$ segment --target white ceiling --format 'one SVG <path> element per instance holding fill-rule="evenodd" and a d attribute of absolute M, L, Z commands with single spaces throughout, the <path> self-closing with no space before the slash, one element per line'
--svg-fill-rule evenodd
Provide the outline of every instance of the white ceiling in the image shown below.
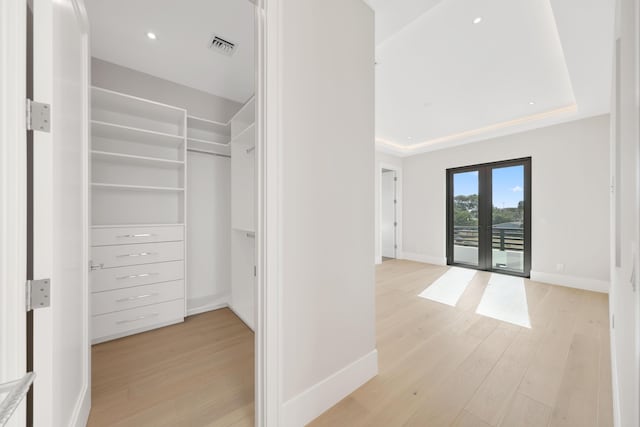
<path fill-rule="evenodd" d="M 254 5 L 246 0 L 86 0 L 91 26 L 91 38 L 92 56 L 213 94 L 243 103 L 252 96 L 254 89 Z M 214 34 L 237 44 L 236 51 L 231 58 L 208 48 L 208 43 Z M 151 40 L 145 35 L 150 31 L 157 35 L 157 40 Z"/>
<path fill-rule="evenodd" d="M 376 12 L 376 134 L 378 148 L 398 154 L 407 155 L 476 141 L 608 112 L 610 103 L 614 0 L 367 0 Z M 482 17 L 480 24 L 472 24 L 475 17 Z"/>

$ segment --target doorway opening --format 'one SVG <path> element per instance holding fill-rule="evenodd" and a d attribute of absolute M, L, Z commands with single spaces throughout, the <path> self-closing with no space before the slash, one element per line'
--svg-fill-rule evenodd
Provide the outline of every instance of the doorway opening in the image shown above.
<path fill-rule="evenodd" d="M 381 254 L 383 262 L 397 258 L 397 251 L 398 247 L 397 240 L 398 235 L 397 231 L 398 225 L 397 205 L 398 201 L 397 196 L 397 171 L 383 168 L 381 175 L 381 206 L 380 223 L 381 245 Z"/>
<path fill-rule="evenodd" d="M 529 277 L 531 268 L 531 158 L 512 160 L 447 169 L 447 264 L 526 277 Z"/>

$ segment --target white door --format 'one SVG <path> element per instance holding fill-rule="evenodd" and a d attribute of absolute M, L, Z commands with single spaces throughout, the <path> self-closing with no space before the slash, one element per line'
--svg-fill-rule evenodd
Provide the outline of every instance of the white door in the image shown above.
<path fill-rule="evenodd" d="M 24 427 L 26 411 L 23 394 L 15 381 L 25 377 L 26 371 L 26 326 L 25 303 L 26 259 L 26 199 L 26 161 L 27 157 L 25 109 L 26 105 L 26 1 L 0 1 L 0 175 L 0 426 L 6 422 L 8 427 Z M 14 391 L 16 405 L 4 406 L 9 391 Z"/>
<path fill-rule="evenodd" d="M 33 368 L 37 375 L 33 391 L 34 427 L 85 425 L 90 406 L 90 352 L 88 328 L 88 180 L 89 56 L 88 23 L 82 0 L 33 0 L 33 87 L 35 100 L 51 104 L 51 133 L 34 133 L 33 188 L 33 279 L 51 278 L 50 307 L 35 310 L 33 326 Z"/>
<path fill-rule="evenodd" d="M 381 179 L 381 224 L 382 254 L 383 257 L 392 258 L 396 257 L 396 204 L 395 205 L 396 196 L 395 192 L 396 186 L 396 171 L 383 171 Z"/>

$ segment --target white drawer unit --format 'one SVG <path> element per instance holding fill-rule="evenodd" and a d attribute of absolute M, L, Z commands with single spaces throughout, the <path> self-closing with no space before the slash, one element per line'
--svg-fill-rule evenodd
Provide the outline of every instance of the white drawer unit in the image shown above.
<path fill-rule="evenodd" d="M 156 326 L 166 325 L 183 321 L 184 317 L 184 299 L 177 300 L 146 306 L 100 315 L 93 316 L 92 322 L 93 338 L 94 343 L 101 342 L 150 329 Z"/>
<path fill-rule="evenodd" d="M 111 291 L 95 293 L 92 294 L 92 299 L 93 315 L 98 315 L 140 307 L 184 298 L 184 282 L 181 280 L 176 281 L 133 287 Z"/>
<path fill-rule="evenodd" d="M 140 227 L 112 228 L 94 228 L 92 231 L 92 246 L 98 246 L 132 244 L 163 242 L 180 241 L 184 240 L 184 227 L 180 225 L 174 226 Z"/>
<path fill-rule="evenodd" d="M 163 243 L 155 243 L 109 246 L 92 247 L 92 259 L 93 265 L 97 265 L 103 268 L 109 268 L 171 261 L 184 260 L 184 242 L 165 242 Z"/>
<path fill-rule="evenodd" d="M 138 265 L 114 268 L 97 269 L 91 273 L 91 280 L 92 292 L 101 292 L 161 282 L 180 280 L 184 278 L 184 261 L 175 261 L 159 263 Z"/>

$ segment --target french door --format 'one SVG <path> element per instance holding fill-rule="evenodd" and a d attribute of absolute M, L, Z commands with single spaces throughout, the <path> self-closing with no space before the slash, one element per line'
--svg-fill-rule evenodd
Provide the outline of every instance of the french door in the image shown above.
<path fill-rule="evenodd" d="M 520 276 L 529 277 L 531 268 L 531 158 L 512 160 L 448 169 L 447 175 L 447 264 Z"/>

